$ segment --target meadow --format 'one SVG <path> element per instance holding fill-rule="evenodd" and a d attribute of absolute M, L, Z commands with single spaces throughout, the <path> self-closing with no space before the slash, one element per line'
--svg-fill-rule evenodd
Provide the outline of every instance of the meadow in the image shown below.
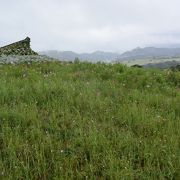
<path fill-rule="evenodd" d="M 119 64 L 109 64 L 99 63 L 95 64 L 78 62 L 72 63 L 48 62 L 26 62 L 18 64 L 5 64 L 0 66 L 0 179 L 16 180 L 17 179 L 33 179 L 37 180 L 56 179 L 153 179 L 180 179 L 180 72 L 168 70 L 148 69 L 134 68 Z"/>

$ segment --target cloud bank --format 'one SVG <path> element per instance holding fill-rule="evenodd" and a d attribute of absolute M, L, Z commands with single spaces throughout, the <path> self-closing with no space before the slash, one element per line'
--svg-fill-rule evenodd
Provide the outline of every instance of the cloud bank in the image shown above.
<path fill-rule="evenodd" d="M 32 48 L 38 51 L 51 49 L 62 50 L 70 50 L 78 52 L 90 52 L 98 50 L 120 52 L 139 46 L 143 47 L 153 44 L 167 44 L 180 43 L 180 20 L 179 22 L 180 13 L 179 9 L 180 5 L 180 0 L 106 0 L 25 0 L 0 0 L 0 46 L 25 38 L 27 36 L 31 37 L 32 41 Z"/>

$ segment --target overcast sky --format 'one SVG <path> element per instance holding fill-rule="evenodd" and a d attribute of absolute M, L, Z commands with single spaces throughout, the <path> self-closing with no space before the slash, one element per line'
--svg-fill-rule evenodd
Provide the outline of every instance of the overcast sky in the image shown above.
<path fill-rule="evenodd" d="M 31 45 L 33 49 L 37 51 L 54 49 L 59 50 L 70 50 L 78 52 L 90 52 L 98 50 L 120 52 L 134 48 L 138 46 L 143 47 L 156 44 L 180 44 L 180 0 L 0 0 L 0 46 L 23 39 L 28 35 L 31 39 Z"/>

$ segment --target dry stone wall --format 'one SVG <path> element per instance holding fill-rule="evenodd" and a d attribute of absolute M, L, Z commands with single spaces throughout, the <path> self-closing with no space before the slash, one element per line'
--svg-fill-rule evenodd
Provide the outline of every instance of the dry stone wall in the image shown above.
<path fill-rule="evenodd" d="M 30 44 L 30 39 L 28 36 L 26 39 L 16 42 L 6 46 L 0 48 L 0 56 L 5 55 L 7 56 L 12 55 L 38 55 L 38 53 L 37 53 L 31 49 Z"/>

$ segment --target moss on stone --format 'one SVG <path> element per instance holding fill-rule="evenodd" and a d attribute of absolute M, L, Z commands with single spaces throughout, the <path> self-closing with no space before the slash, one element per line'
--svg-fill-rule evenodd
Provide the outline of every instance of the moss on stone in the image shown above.
<path fill-rule="evenodd" d="M 28 36 L 27 38 L 21 41 L 16 42 L 6 46 L 0 48 L 0 56 L 3 55 L 38 55 L 38 53 L 37 53 L 31 49 L 30 44 L 30 39 Z"/>

